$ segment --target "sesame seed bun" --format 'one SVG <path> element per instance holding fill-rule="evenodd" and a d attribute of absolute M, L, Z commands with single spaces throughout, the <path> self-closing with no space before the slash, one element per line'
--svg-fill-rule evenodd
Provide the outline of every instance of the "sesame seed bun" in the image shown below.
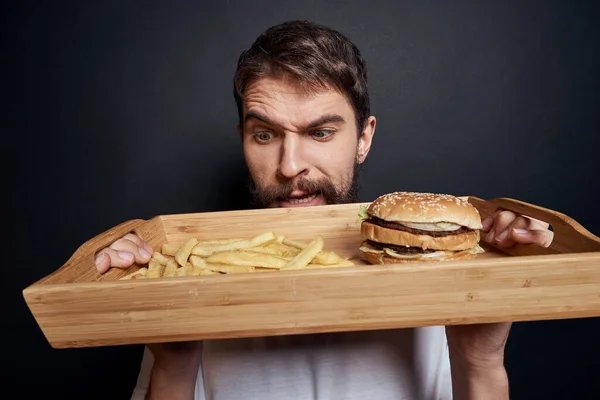
<path fill-rule="evenodd" d="M 371 203 L 367 210 L 370 215 L 390 222 L 434 223 L 445 222 L 456 224 L 472 229 L 482 229 L 481 218 L 477 209 L 467 201 L 451 195 L 442 194 L 407 192 L 395 192 L 381 196 Z"/>

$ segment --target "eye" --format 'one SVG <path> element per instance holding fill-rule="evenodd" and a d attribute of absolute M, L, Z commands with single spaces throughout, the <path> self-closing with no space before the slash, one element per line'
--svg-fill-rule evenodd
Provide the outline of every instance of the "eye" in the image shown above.
<path fill-rule="evenodd" d="M 324 140 L 328 139 L 332 136 L 334 132 L 329 130 L 318 130 L 311 132 L 311 134 L 316 140 Z"/>
<path fill-rule="evenodd" d="M 273 134 L 266 132 L 262 131 L 264 132 L 257 132 L 253 133 L 253 136 L 255 140 L 259 143 L 266 143 L 273 139 Z"/>

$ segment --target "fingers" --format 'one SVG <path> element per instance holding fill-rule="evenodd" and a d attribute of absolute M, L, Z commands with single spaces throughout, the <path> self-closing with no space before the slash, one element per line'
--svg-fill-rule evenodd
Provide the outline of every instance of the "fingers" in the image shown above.
<path fill-rule="evenodd" d="M 499 214 L 499 211 L 497 211 L 491 214 L 482 221 L 482 232 L 485 233 L 489 232 L 489 230 L 493 225 L 495 217 Z"/>
<path fill-rule="evenodd" d="M 527 218 L 520 216 L 518 216 L 506 226 L 502 225 L 502 228 L 497 229 L 495 237 L 491 239 L 500 247 L 510 247 L 515 245 L 516 243 L 510 233 L 514 229 L 528 230 L 532 229 L 532 221 Z"/>
<path fill-rule="evenodd" d="M 152 253 L 153 251 L 152 247 L 145 242 L 137 236 L 133 234 L 130 233 L 122 237 L 123 240 L 128 240 L 136 244 L 138 248 L 144 248 L 148 253 Z"/>
<path fill-rule="evenodd" d="M 130 266 L 134 263 L 143 264 L 149 262 L 152 254 L 152 247 L 133 234 L 128 234 L 113 243 L 108 247 L 98 252 L 95 261 L 97 270 L 101 273 L 106 272 L 110 267 L 125 268 Z"/>
<path fill-rule="evenodd" d="M 532 221 L 532 226 L 531 224 L 532 229 L 548 229 L 550 226 L 550 224 L 546 222 L 530 217 L 527 216 L 525 217 Z"/>
<path fill-rule="evenodd" d="M 135 262 L 135 257 L 133 253 L 128 251 L 119 251 L 109 248 L 105 248 L 98 253 L 95 260 L 98 271 L 102 273 L 107 271 L 110 267 L 125 268 L 130 266 Z"/>
<path fill-rule="evenodd" d="M 501 247 L 509 247 L 513 246 L 517 243 L 533 243 L 548 247 L 551 243 L 553 239 L 553 232 L 548 230 L 549 224 L 545 222 L 525 216 L 520 216 L 510 211 L 497 211 L 482 222 L 485 228 L 481 231 L 486 235 L 482 235 L 487 242 L 495 244 Z"/>
<path fill-rule="evenodd" d="M 135 261 L 138 263 L 143 263 L 148 262 L 151 256 L 152 248 L 138 237 L 132 234 L 129 234 L 120 239 L 119 239 L 109 246 L 109 248 L 118 251 L 122 251 L 132 253 L 135 257 Z"/>
<path fill-rule="evenodd" d="M 549 247 L 553 240 L 554 233 L 552 231 L 545 229 L 534 229 L 530 230 L 516 229 L 512 229 L 510 233 L 511 237 L 514 242 L 521 243 L 529 243 L 538 244 L 544 247 Z"/>
<path fill-rule="evenodd" d="M 98 272 L 103 273 L 107 271 L 110 267 L 111 261 L 111 259 L 109 255 L 103 252 L 100 252 L 96 257 L 95 262 Z"/>
<path fill-rule="evenodd" d="M 493 214 L 492 225 L 489 230 L 485 236 L 485 240 L 490 243 L 495 243 L 499 242 L 497 239 L 517 218 L 516 214 L 510 211 L 499 211 Z"/>

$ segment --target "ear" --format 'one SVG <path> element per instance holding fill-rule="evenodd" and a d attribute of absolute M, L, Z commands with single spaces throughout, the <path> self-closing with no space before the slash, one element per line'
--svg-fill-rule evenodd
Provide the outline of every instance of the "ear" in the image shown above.
<path fill-rule="evenodd" d="M 367 120 L 362 131 L 358 141 L 357 158 L 357 163 L 362 164 L 365 160 L 370 150 L 371 145 L 373 137 L 375 133 L 376 123 L 376 119 L 374 116 L 370 116 Z"/>
<path fill-rule="evenodd" d="M 238 125 L 237 127 L 237 131 L 241 141 L 242 139 L 243 141 L 243 129 L 241 125 Z"/>

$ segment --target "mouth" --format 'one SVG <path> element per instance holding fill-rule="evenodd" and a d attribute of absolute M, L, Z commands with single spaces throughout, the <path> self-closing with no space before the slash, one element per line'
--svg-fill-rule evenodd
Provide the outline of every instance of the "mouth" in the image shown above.
<path fill-rule="evenodd" d="M 296 207 L 309 206 L 323 204 L 322 197 L 320 192 L 313 192 L 315 193 L 297 194 L 293 194 L 288 197 L 279 199 L 279 203 L 280 207 Z"/>

